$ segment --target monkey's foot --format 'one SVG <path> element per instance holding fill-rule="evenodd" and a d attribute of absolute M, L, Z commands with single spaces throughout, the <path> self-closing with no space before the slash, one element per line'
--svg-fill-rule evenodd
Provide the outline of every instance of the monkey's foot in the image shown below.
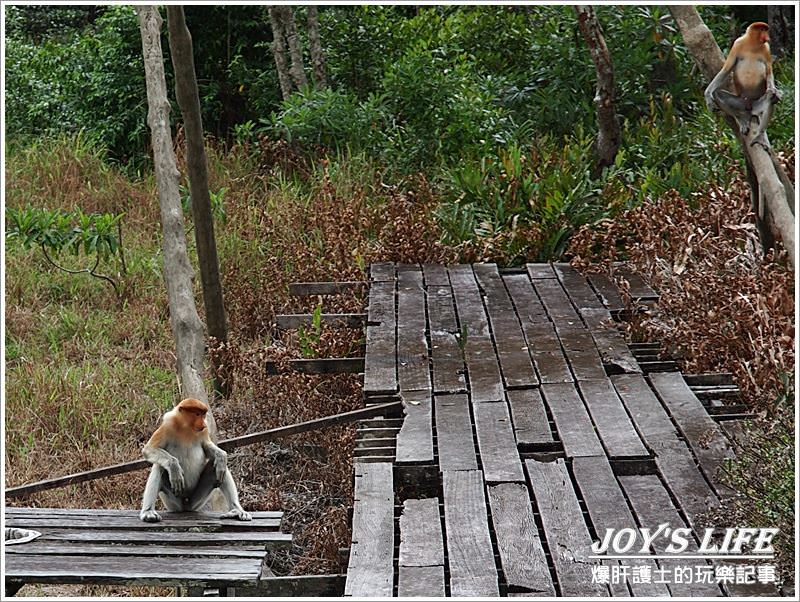
<path fill-rule="evenodd" d="M 144 522 L 157 522 L 161 521 L 161 516 L 154 510 L 142 510 L 140 513 L 140 519 Z"/>
<path fill-rule="evenodd" d="M 238 508 L 234 508 L 222 515 L 222 518 L 235 518 L 241 521 L 252 521 L 252 515 L 242 509 Z"/>

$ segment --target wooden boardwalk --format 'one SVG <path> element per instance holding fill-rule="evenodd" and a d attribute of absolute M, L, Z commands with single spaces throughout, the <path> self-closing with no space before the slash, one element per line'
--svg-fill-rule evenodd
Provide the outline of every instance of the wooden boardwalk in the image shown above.
<path fill-rule="evenodd" d="M 700 527 L 700 517 L 730 493 L 718 480 L 717 471 L 730 452 L 724 431 L 679 372 L 650 372 L 670 362 L 639 361 L 615 325 L 625 308 L 615 284 L 604 276 L 584 277 L 566 264 L 529 264 L 525 269 L 500 270 L 493 264 L 443 266 L 372 264 L 366 320 L 364 391 L 366 403 L 377 403 L 399 392 L 405 403 L 405 418 L 367 421 L 359 428 L 351 544 L 345 596 L 707 596 L 772 594 L 776 591 L 756 584 L 745 586 L 673 577 L 682 565 L 715 567 L 706 561 L 654 558 L 626 561 L 593 559 L 590 545 L 610 528 Z M 618 574 L 625 562 L 653 575 L 648 581 L 628 572 L 618 583 L 604 582 L 599 563 Z M 629 294 L 645 304 L 658 298 L 641 279 L 629 278 Z M 665 554 L 666 538 L 651 547 L 649 554 Z M 647 347 L 638 355 L 654 360 Z"/>

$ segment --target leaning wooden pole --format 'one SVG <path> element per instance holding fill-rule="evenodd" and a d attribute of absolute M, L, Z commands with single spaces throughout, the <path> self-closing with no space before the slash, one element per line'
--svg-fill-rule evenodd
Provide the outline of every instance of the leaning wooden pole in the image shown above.
<path fill-rule="evenodd" d="M 211 203 L 200 101 L 193 57 L 193 45 L 191 35 L 186 24 L 183 6 L 170 4 L 167 9 L 170 52 L 175 75 L 175 86 L 176 98 L 183 118 L 192 213 L 208 336 L 218 343 L 225 343 L 227 339 L 227 327 Z M 212 360 L 212 370 L 215 389 L 224 397 L 228 397 L 230 390 L 229 378 L 219 360 Z"/>
<path fill-rule="evenodd" d="M 148 103 L 148 123 L 151 130 L 151 142 L 161 214 L 164 276 L 168 294 L 171 326 L 176 348 L 178 375 L 182 396 L 196 398 L 208 404 L 208 397 L 203 380 L 204 366 L 205 334 L 195 304 L 192 283 L 193 272 L 188 256 L 179 187 L 179 174 L 173 149 L 169 118 L 170 104 L 168 99 L 161 42 L 162 19 L 156 6 L 136 6 L 141 32 Z M 216 441 L 217 431 L 213 416 L 209 411 L 209 428 Z"/>
<path fill-rule="evenodd" d="M 375 405 L 351 411 L 275 428 L 225 440 L 218 443 L 219 447 L 227 451 L 252 444 L 275 440 L 280 438 L 324 428 L 347 424 L 369 418 L 391 414 L 401 409 L 403 401 L 399 400 Z M 46 490 L 58 488 L 101 478 L 123 474 L 150 467 L 150 463 L 144 460 L 140 460 L 110 466 L 11 488 L 5 490 L 5 498 L 15 498 Z"/>

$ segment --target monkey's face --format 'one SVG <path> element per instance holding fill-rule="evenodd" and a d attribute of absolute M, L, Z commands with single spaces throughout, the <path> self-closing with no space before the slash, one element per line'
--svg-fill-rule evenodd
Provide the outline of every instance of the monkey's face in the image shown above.
<path fill-rule="evenodd" d="M 205 417 L 206 412 L 195 408 L 179 408 L 182 419 L 185 426 L 196 432 L 201 432 L 207 428 Z"/>

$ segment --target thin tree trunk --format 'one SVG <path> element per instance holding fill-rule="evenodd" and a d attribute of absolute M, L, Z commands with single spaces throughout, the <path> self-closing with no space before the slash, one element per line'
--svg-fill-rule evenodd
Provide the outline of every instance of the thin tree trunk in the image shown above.
<path fill-rule="evenodd" d="M 302 49 L 294 17 L 293 7 L 284 5 L 281 9 L 283 13 L 283 23 L 291 59 L 290 73 L 293 81 L 297 89 L 307 86 L 307 80 L 304 70 Z"/>
<path fill-rule="evenodd" d="M 208 181 L 207 162 L 199 96 L 193 57 L 193 47 L 191 35 L 186 25 L 183 7 L 179 5 L 167 5 L 167 12 L 170 49 L 175 76 L 176 95 L 183 119 L 186 143 L 187 163 L 195 237 L 202 286 L 208 336 L 223 344 L 227 341 L 226 316 L 224 306 Z M 212 367 L 215 389 L 226 398 L 230 391 L 228 379 L 222 372 L 222 366 L 215 364 Z"/>
<path fill-rule="evenodd" d="M 779 5 L 768 5 L 767 8 L 770 39 L 770 49 L 774 57 L 779 57 L 792 54 L 794 50 L 794 37 L 793 6 Z"/>
<path fill-rule="evenodd" d="M 309 44 L 312 66 L 312 76 L 317 89 L 327 88 L 327 81 L 325 67 L 325 61 L 320 38 L 318 10 L 316 5 L 308 5 L 308 30 Z"/>
<path fill-rule="evenodd" d="M 596 68 L 597 79 L 596 94 L 594 101 L 597 109 L 598 137 L 596 145 L 597 165 L 596 173 L 601 172 L 603 168 L 613 164 L 620 144 L 620 126 L 616 111 L 614 99 L 615 93 L 613 64 L 604 37 L 602 29 L 591 6 L 580 5 L 574 7 L 578 17 L 578 24 Z"/>
<path fill-rule="evenodd" d="M 281 11 L 279 6 L 269 6 L 268 9 L 273 36 L 272 49 L 277 71 L 283 100 L 289 99 L 292 92 L 292 85 L 286 60 L 286 43 Z"/>
<path fill-rule="evenodd" d="M 759 144 L 751 145 L 750 137 L 742 137 L 735 119 L 725 116 L 727 122 L 737 136 L 746 158 L 747 179 L 751 189 L 751 197 L 760 233 L 763 228 L 769 228 L 771 236 L 761 236 L 762 245 L 767 249 L 772 237 L 781 239 L 788 253 L 789 264 L 794 268 L 795 262 L 795 242 L 794 219 L 790 204 L 794 198 L 794 191 L 788 178 L 770 150 Z M 670 5 L 669 9 L 680 30 L 687 47 L 707 81 L 711 81 L 721 69 L 724 61 L 722 53 L 713 36 L 694 7 L 685 5 Z"/>
<path fill-rule="evenodd" d="M 196 309 L 192 287 L 192 270 L 187 251 L 179 189 L 179 175 L 173 150 L 169 121 L 170 106 L 167 95 L 160 35 L 162 20 L 156 6 L 136 6 L 141 32 L 148 102 L 148 123 L 151 131 L 154 162 L 161 214 L 164 262 L 164 276 L 168 294 L 171 326 L 175 342 L 179 383 L 182 396 L 199 399 L 208 405 L 208 398 L 203 381 L 203 368 L 205 339 L 202 324 Z M 215 440 L 217 433 L 213 415 L 209 412 L 209 428 Z"/>

